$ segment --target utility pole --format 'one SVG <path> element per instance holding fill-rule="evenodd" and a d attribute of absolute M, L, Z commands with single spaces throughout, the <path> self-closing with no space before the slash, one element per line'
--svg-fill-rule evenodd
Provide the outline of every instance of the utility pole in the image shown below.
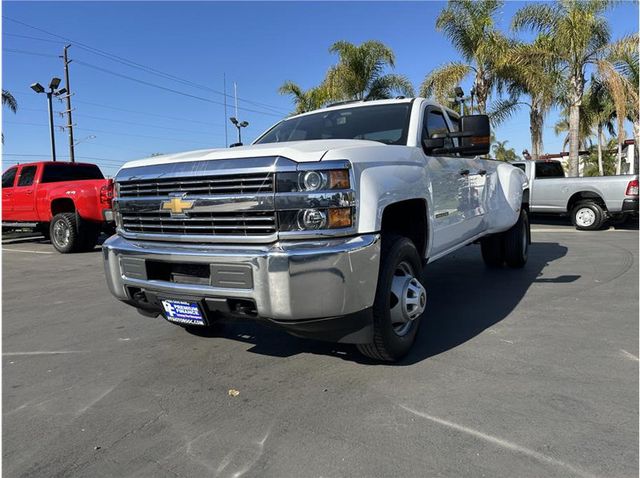
<path fill-rule="evenodd" d="M 228 147 L 228 126 L 226 120 L 227 122 L 227 104 L 226 83 L 226 73 L 223 73 L 223 82 L 224 104 L 224 114 L 225 136 L 225 147 Z"/>
<path fill-rule="evenodd" d="M 54 131 L 53 112 L 52 102 L 53 89 L 51 91 L 46 93 L 48 106 L 49 123 L 51 148 L 52 160 L 54 163 L 56 160 L 55 137 Z"/>
<path fill-rule="evenodd" d="M 64 48 L 64 53 L 63 57 L 64 61 L 65 83 L 66 93 L 66 105 L 67 123 L 66 127 L 68 130 L 70 159 L 71 163 L 75 162 L 74 146 L 73 127 L 72 117 L 71 96 L 69 72 L 69 68 L 68 66 L 71 61 L 68 58 L 68 48 L 72 45 L 66 45 Z"/>

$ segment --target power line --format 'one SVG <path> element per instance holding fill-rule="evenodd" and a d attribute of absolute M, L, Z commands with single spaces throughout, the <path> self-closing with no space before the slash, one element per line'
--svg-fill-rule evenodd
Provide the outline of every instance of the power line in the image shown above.
<path fill-rule="evenodd" d="M 92 133 L 99 133 L 120 136 L 138 137 L 143 138 L 164 140 L 182 142 L 192 144 L 197 141 L 167 137 L 161 137 L 146 135 L 140 135 L 128 133 L 121 132 L 107 131 L 98 129 L 76 128 L 76 130 L 81 131 Z M 6 124 L 11 124 L 33 126 L 48 126 L 48 125 L 41 123 L 20 122 L 10 121 L 5 121 Z M 64 128 L 64 126 L 56 125 L 59 128 Z"/>
<path fill-rule="evenodd" d="M 142 126 L 152 128 L 174 131 L 179 132 L 185 132 L 193 134 L 200 134 L 210 136 L 221 136 L 221 134 L 203 131 L 194 131 L 194 130 L 160 126 L 143 123 L 127 121 L 116 119 L 97 116 L 89 115 L 82 113 L 76 113 L 76 116 L 104 121 L 113 122 L 138 126 Z"/>
<path fill-rule="evenodd" d="M 160 85 L 136 78 L 120 73 L 115 72 L 111 70 L 79 60 L 75 60 L 75 63 L 84 66 L 109 74 L 141 84 L 190 98 L 210 103 L 224 106 L 223 102 L 214 100 L 204 97 L 188 93 L 178 90 Z M 256 110 L 244 107 L 239 107 L 239 109 L 259 114 L 280 117 L 278 114 L 269 112 Z"/>
<path fill-rule="evenodd" d="M 9 36 L 21 38 L 31 39 L 46 42 L 54 43 L 58 44 L 62 44 L 66 43 L 61 40 L 55 40 L 47 39 L 26 35 L 10 33 L 4 33 L 5 36 Z"/>
<path fill-rule="evenodd" d="M 3 52 L 6 52 L 17 53 L 36 56 L 58 58 L 58 56 L 57 55 L 41 53 L 42 52 L 36 52 L 24 50 L 5 48 L 4 47 Z"/>
<path fill-rule="evenodd" d="M 67 37 L 64 37 L 46 30 L 3 15 L 3 18 L 26 27 L 36 30 L 72 43 L 76 46 L 87 51 L 133 68 L 142 70 L 148 73 L 152 73 L 183 84 L 200 89 L 204 89 L 224 96 L 231 97 L 225 93 L 207 86 L 199 84 L 190 80 L 187 80 L 169 73 L 144 65 L 120 56 L 91 46 L 85 43 L 76 41 Z M 279 115 L 286 114 L 282 108 L 275 107 L 264 103 L 242 98 L 239 98 L 241 101 L 268 109 L 278 113 Z"/>
<path fill-rule="evenodd" d="M 74 102 L 102 108 L 125 112 L 173 120 L 175 121 L 196 123 L 208 126 L 222 126 L 220 123 L 212 123 L 203 121 L 180 117 L 159 114 L 141 111 L 122 108 L 80 100 L 74 100 Z M 36 108 L 22 107 L 21 105 L 20 110 L 31 111 L 42 111 L 42 108 Z M 12 93 L 14 96 L 18 95 L 31 97 L 34 95 L 20 92 Z"/>

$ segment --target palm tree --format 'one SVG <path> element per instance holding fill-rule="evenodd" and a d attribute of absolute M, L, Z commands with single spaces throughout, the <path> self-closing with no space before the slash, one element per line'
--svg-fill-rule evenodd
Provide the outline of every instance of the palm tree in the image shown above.
<path fill-rule="evenodd" d="M 580 117 L 580 108 L 584 94 L 586 80 L 585 71 L 587 65 L 595 63 L 610 40 L 609 26 L 603 15 L 612 2 L 608 0 L 560 0 L 554 3 L 536 4 L 529 4 L 517 11 L 512 21 L 513 28 L 517 30 L 528 28 L 538 32 L 548 37 L 546 48 L 539 48 L 535 55 L 553 58 L 563 68 L 566 91 L 566 98 L 569 109 L 569 143 L 570 147 L 569 164 L 570 174 L 576 176 L 578 172 L 578 160 Z"/>
<path fill-rule="evenodd" d="M 507 90 L 510 94 L 510 99 L 494 102 L 494 110 L 489 115 L 504 122 L 519 106 L 524 105 L 529 108 L 529 112 L 531 143 L 531 158 L 536 161 L 543 152 L 543 135 L 544 121 L 552 106 L 556 103 L 559 80 L 559 72 L 553 58 L 531 54 L 538 49 L 544 48 L 548 38 L 541 35 L 531 44 L 525 44 L 513 41 L 502 58 L 498 60 L 500 67 L 500 74 L 508 84 Z M 520 99 L 522 95 L 529 96 L 529 101 Z"/>
<path fill-rule="evenodd" d="M 605 127 L 613 135 L 613 126 L 612 119 L 615 115 L 615 110 L 613 102 L 606 88 L 600 83 L 592 78 L 591 84 L 585 95 L 585 99 L 583 104 L 587 113 L 585 115 L 586 121 L 591 120 L 592 125 L 596 127 L 597 147 L 597 160 L 598 172 L 600 176 L 604 176 L 603 148 L 605 139 L 604 134 Z"/>
<path fill-rule="evenodd" d="M 7 105 L 13 113 L 17 113 L 18 106 L 17 102 L 13 96 L 8 90 L 2 89 L 2 106 Z M 1 142 L 4 143 L 4 136 L 2 132 L 1 138 Z"/>
<path fill-rule="evenodd" d="M 295 107 L 293 114 L 298 114 L 317 109 L 325 105 L 329 100 L 327 88 L 323 85 L 311 88 L 305 91 L 298 85 L 290 81 L 286 81 L 279 89 L 279 93 L 284 95 L 285 94 L 292 96 L 294 101 Z"/>
<path fill-rule="evenodd" d="M 369 100 L 390 98 L 396 93 L 408 96 L 414 96 L 413 86 L 405 76 L 390 73 L 384 74 L 385 68 L 395 68 L 395 55 L 391 49 L 379 41 L 367 41 L 358 46 L 346 41 L 338 41 L 331 46 L 329 52 L 339 55 L 338 64 L 329 69 L 325 83 L 330 99 L 343 100 Z"/>
<path fill-rule="evenodd" d="M 605 86 L 615 108 L 615 115 L 617 122 L 617 159 L 616 174 L 621 174 L 622 150 L 625 137 L 624 123 L 627 118 L 633 123 L 635 140 L 637 145 L 640 132 L 640 119 L 638 115 L 638 83 L 639 79 L 638 70 L 638 37 L 634 35 L 619 40 L 610 45 L 607 49 L 606 55 L 596 61 L 599 82 Z"/>
<path fill-rule="evenodd" d="M 510 161 L 514 161 L 518 159 L 515 149 L 506 147 L 508 140 L 503 141 L 496 141 L 493 147 L 493 154 L 496 160 L 508 162 Z"/>
<path fill-rule="evenodd" d="M 434 70 L 426 76 L 421 86 L 421 96 L 434 97 L 441 103 L 445 104 L 456 86 L 466 77 L 470 75 L 474 76 L 473 90 L 477 103 L 477 112 L 486 113 L 488 99 L 493 87 L 500 83 L 500 76 L 496 69 L 496 59 L 503 55 L 506 44 L 502 36 L 494 27 L 494 17 L 504 2 L 497 0 L 474 1 L 470 0 L 449 0 L 446 8 L 441 12 L 436 21 L 436 29 L 443 32 L 463 56 L 464 62 L 449 62 Z"/>

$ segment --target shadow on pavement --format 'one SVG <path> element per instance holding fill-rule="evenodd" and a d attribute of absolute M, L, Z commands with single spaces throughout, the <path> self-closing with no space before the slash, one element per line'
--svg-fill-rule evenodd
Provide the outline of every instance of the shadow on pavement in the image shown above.
<path fill-rule="evenodd" d="M 567 248 L 557 243 L 535 243 L 531 245 L 528 263 L 524 269 L 487 269 L 483 264 L 478 246 L 474 246 L 476 254 L 464 253 L 463 257 L 454 256 L 437 261 L 427 267 L 424 280 L 428 295 L 427 311 L 422 320 L 421 328 L 411 353 L 396 366 L 411 365 L 460 345 L 507 317 L 520 301 L 533 283 L 569 283 L 578 279 L 580 275 L 563 275 L 553 278 L 540 278 L 541 273 L 548 264 L 566 255 Z M 242 322 L 234 321 L 218 323 L 210 329 L 189 329 L 190 334 L 239 340 L 253 345 L 249 352 L 272 356 L 287 357 L 302 353 L 309 353 L 333 356 L 365 364 L 377 364 L 358 353 L 353 345 L 327 343 L 293 337 L 285 332 L 252 321 Z"/>

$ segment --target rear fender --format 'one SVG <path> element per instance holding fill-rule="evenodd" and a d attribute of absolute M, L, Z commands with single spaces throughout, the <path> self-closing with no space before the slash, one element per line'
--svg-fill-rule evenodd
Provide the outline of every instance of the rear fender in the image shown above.
<path fill-rule="evenodd" d="M 508 229 L 517 222 L 523 203 L 523 199 L 526 195 L 525 190 L 528 194 L 528 181 L 525 173 L 521 170 L 505 163 L 498 165 L 496 172 L 496 181 L 488 181 L 487 198 L 487 209 L 488 213 L 486 217 L 487 225 L 486 229 L 488 233 L 500 232 Z"/>

